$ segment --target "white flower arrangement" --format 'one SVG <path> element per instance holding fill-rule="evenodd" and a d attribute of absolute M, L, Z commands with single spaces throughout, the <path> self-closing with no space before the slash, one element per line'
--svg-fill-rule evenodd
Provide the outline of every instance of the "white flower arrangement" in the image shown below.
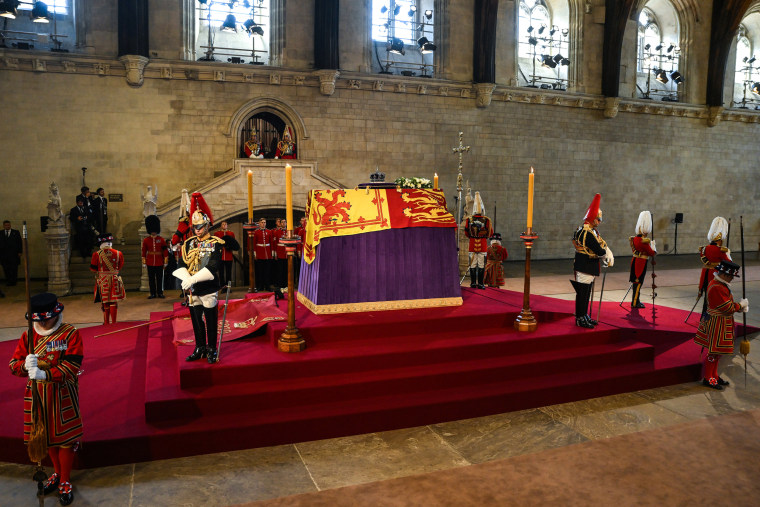
<path fill-rule="evenodd" d="M 403 188 L 424 189 L 428 189 L 432 188 L 432 184 L 431 179 L 414 177 L 410 178 L 400 177 L 394 181 L 397 187 Z"/>

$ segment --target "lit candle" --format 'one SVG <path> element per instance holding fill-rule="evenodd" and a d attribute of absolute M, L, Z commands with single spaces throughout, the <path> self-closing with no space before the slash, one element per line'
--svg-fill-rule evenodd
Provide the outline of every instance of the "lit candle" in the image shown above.
<path fill-rule="evenodd" d="M 434 189 L 438 190 L 438 176 L 436 172 L 434 175 Z"/>
<path fill-rule="evenodd" d="M 534 170 L 531 166 L 529 176 L 528 202 L 527 219 L 527 228 L 529 232 L 532 228 L 533 216 L 533 207 L 534 185 Z"/>
<path fill-rule="evenodd" d="M 253 176 L 252 170 L 249 169 L 247 173 L 247 179 L 248 201 L 248 223 L 252 223 L 253 219 L 253 207 L 252 186 L 253 186 L 252 181 L 252 174 Z"/>
<path fill-rule="evenodd" d="M 293 216 L 292 193 L 292 169 L 291 165 L 287 164 L 285 168 L 286 184 L 286 208 L 287 230 L 292 232 L 293 228 Z"/>

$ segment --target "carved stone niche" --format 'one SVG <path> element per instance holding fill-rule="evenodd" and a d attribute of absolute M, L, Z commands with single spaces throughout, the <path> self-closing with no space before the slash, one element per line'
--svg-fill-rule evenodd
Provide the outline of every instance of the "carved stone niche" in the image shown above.
<path fill-rule="evenodd" d="M 118 59 L 124 64 L 126 72 L 125 77 L 129 85 L 135 87 L 141 87 L 144 81 L 144 69 L 149 61 L 149 59 L 145 57 L 137 55 L 124 55 Z"/>

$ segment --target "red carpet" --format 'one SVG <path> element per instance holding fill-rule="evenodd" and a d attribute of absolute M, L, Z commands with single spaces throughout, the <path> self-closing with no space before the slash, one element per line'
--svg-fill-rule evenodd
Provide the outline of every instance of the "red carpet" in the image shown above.
<path fill-rule="evenodd" d="M 571 313 L 574 303 L 535 295 L 530 302 L 539 324 L 535 333 L 517 333 L 512 326 L 522 304 L 522 293 L 490 289 L 483 291 L 464 288 L 462 307 L 316 316 L 297 303 L 297 325 L 307 342 L 307 350 L 292 354 L 280 353 L 273 344 L 286 326 L 284 322 L 270 322 L 259 334 L 222 344 L 220 364 L 184 362 L 192 347 L 174 345 L 171 320 L 100 338 L 93 337 L 116 326 L 83 328 L 85 355 L 79 389 L 86 436 L 76 466 L 86 468 L 296 442 L 455 420 L 696 380 L 700 377 L 699 348 L 690 341 L 696 328 L 683 322 L 686 312 L 659 307 L 653 321 L 651 308 L 634 314 L 614 303 L 604 303 L 601 322 L 594 331 L 576 327 Z M 0 377 L 0 461 L 28 463 L 22 439 L 22 407 L 23 379 L 7 375 Z M 0 342 L 0 354 L 10 359 L 16 342 Z M 153 313 L 151 320 L 161 319 L 170 313 Z"/>

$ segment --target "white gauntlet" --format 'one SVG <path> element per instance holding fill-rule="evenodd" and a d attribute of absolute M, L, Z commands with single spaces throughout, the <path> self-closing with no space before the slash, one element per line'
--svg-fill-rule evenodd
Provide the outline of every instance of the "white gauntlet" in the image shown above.
<path fill-rule="evenodd" d="M 612 252 L 609 247 L 606 247 L 606 253 L 604 257 L 603 258 L 603 262 L 606 268 L 607 267 L 612 267 L 614 264 L 614 257 Z"/>

